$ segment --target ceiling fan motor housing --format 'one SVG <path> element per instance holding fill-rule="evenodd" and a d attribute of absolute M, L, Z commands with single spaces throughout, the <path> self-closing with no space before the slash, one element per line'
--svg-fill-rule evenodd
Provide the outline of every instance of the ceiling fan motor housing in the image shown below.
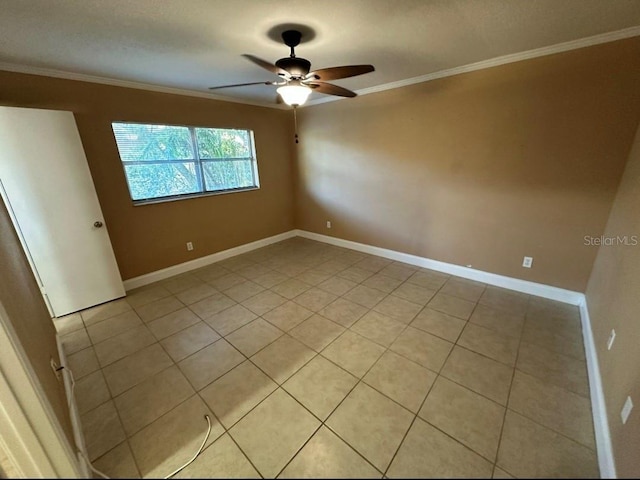
<path fill-rule="evenodd" d="M 311 67 L 311 63 L 307 60 L 303 58 L 299 57 L 286 57 L 278 60 L 275 64 L 279 68 L 288 72 L 293 78 L 302 77 L 309 73 Z"/>

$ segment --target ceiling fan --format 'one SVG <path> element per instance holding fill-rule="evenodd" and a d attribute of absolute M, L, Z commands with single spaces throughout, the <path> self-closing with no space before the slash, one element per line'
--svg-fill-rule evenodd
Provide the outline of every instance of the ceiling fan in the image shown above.
<path fill-rule="evenodd" d="M 294 107 L 302 105 L 313 91 L 325 94 L 346 97 L 356 97 L 356 93 L 345 88 L 326 82 L 328 80 L 334 80 L 351 77 L 375 71 L 373 65 L 352 65 L 327 68 L 311 71 L 311 63 L 306 59 L 295 55 L 295 47 L 299 45 L 302 37 L 301 31 L 295 30 L 286 30 L 281 35 L 284 42 L 290 49 L 290 56 L 282 58 L 272 64 L 255 56 L 247 54 L 242 55 L 248 60 L 280 77 L 280 81 L 253 82 L 210 87 L 213 90 L 263 84 L 277 86 L 278 100 L 282 99 L 285 103 Z"/>

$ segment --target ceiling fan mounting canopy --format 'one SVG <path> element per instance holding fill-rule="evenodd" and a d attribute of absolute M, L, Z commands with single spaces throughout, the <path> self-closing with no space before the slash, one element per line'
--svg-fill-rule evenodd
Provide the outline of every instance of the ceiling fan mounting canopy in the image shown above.
<path fill-rule="evenodd" d="M 295 57 L 295 47 L 299 45 L 303 36 L 299 30 L 287 29 L 281 33 L 283 41 L 290 49 L 290 56 L 279 59 L 273 64 L 252 55 L 243 54 L 246 59 L 280 77 L 280 82 L 269 81 L 263 82 L 256 82 L 210 87 L 211 90 L 261 84 L 283 86 L 294 86 L 300 89 L 311 89 L 320 93 L 345 97 L 356 97 L 356 93 L 342 87 L 328 83 L 324 80 L 333 80 L 351 77 L 375 71 L 373 65 L 354 65 L 334 67 L 311 71 L 311 62 L 301 57 Z M 283 89 L 279 87 L 279 93 L 283 94 Z M 291 103 L 285 99 L 286 103 Z"/>
<path fill-rule="evenodd" d="M 302 33 L 297 30 L 287 30 L 282 32 L 281 36 L 285 44 L 286 45 L 293 49 L 294 48 L 299 45 L 302 37 Z"/>

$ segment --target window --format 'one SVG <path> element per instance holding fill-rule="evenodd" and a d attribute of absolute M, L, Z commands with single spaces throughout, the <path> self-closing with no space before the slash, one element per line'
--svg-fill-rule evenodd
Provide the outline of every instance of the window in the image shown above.
<path fill-rule="evenodd" d="M 168 200 L 211 193 L 239 191 L 258 188 L 259 184 L 252 130 L 245 130 L 113 122 L 112 126 L 132 199 L 136 203 L 143 203 L 160 199 Z"/>

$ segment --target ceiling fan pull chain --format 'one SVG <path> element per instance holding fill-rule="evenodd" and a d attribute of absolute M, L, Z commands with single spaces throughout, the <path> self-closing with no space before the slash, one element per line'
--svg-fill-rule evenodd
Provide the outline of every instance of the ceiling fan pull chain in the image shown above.
<path fill-rule="evenodd" d="M 295 143 L 298 144 L 299 142 L 298 130 L 297 125 L 297 108 L 294 104 L 293 108 L 294 118 Z"/>

